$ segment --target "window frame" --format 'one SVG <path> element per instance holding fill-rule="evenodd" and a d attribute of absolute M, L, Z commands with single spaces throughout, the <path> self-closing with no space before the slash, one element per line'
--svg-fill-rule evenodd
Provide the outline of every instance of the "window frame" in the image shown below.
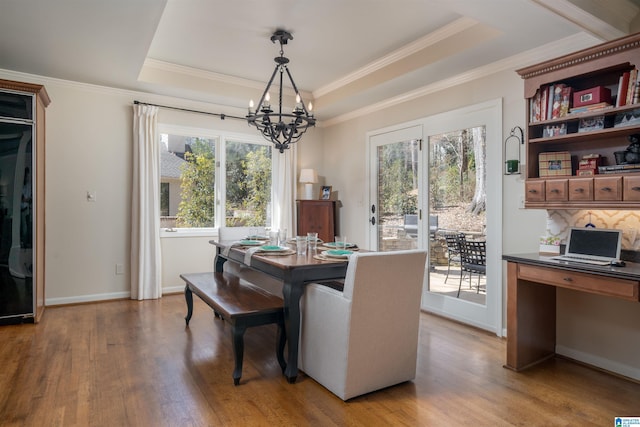
<path fill-rule="evenodd" d="M 160 238 L 167 237 L 212 236 L 217 236 L 219 227 L 224 226 L 226 199 L 226 148 L 227 141 L 253 144 L 271 147 L 272 183 L 274 179 L 274 150 L 270 143 L 257 135 L 203 128 L 175 125 L 164 123 L 158 123 L 158 143 L 160 143 L 160 134 L 169 134 L 204 138 L 216 140 L 214 153 L 216 158 L 214 175 L 215 183 L 215 203 L 214 214 L 215 218 L 214 227 L 187 227 L 170 229 L 165 227 L 160 228 Z M 273 200 L 273 185 L 270 198 Z"/>

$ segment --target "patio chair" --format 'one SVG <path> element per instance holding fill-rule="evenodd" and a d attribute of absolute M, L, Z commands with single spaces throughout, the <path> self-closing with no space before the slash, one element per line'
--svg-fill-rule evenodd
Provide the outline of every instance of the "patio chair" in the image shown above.
<path fill-rule="evenodd" d="M 445 278 L 444 283 L 446 283 L 450 272 L 452 262 L 456 263 L 460 263 L 461 260 L 460 255 L 460 249 L 461 241 L 465 240 L 465 236 L 464 233 L 454 232 L 444 232 L 443 234 L 446 242 L 447 248 L 448 261 L 447 266 L 447 273 Z M 463 273 L 461 270 L 461 278 Z"/>
<path fill-rule="evenodd" d="M 481 276 L 486 275 L 486 241 L 473 241 L 464 239 L 460 241 L 461 273 L 457 297 L 459 297 L 462 283 L 462 272 L 469 272 L 469 283 L 471 287 L 472 276 L 474 273 L 478 274 L 478 280 L 477 291 L 479 294 Z"/>

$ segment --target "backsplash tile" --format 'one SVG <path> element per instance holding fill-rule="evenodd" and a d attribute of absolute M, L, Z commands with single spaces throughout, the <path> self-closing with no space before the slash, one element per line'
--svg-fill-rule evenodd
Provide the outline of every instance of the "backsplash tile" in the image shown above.
<path fill-rule="evenodd" d="M 623 237 L 622 248 L 627 250 L 640 251 L 640 212 L 633 210 L 547 210 L 547 235 L 561 238 L 562 243 L 566 243 L 569 228 L 573 226 L 579 227 L 583 227 L 590 223 L 599 228 L 619 229 L 623 230 Z"/>

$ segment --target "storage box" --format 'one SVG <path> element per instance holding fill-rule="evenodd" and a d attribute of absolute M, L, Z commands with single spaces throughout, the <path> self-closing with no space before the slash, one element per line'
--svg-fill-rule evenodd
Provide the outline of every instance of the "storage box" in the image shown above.
<path fill-rule="evenodd" d="M 565 151 L 566 152 L 545 152 L 539 154 L 539 177 L 554 176 L 572 176 L 571 156 L 570 153 Z"/>
<path fill-rule="evenodd" d="M 601 156 L 598 154 L 590 154 L 582 157 L 579 162 L 578 167 L 577 175 L 592 175 L 597 173 L 598 169 L 597 169 L 601 164 Z M 592 171 L 592 173 L 581 173 L 581 171 Z"/>
<path fill-rule="evenodd" d="M 598 169 L 590 168 L 582 168 L 578 170 L 577 169 L 576 175 L 579 176 L 592 176 L 598 173 Z"/>
<path fill-rule="evenodd" d="M 580 107 L 603 102 L 611 103 L 611 90 L 602 86 L 598 86 L 586 90 L 575 92 L 573 95 L 573 108 Z"/>

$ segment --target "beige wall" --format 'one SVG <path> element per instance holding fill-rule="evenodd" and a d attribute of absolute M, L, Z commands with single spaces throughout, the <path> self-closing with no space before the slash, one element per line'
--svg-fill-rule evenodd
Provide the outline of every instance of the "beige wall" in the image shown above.
<path fill-rule="evenodd" d="M 0 71 L 0 78 L 44 84 L 53 100 L 47 111 L 47 173 L 46 304 L 55 304 L 129 297 L 129 257 L 132 120 L 131 113 L 133 99 L 243 116 L 243 111 L 223 111 L 220 107 L 186 102 L 181 100 L 78 84 L 16 73 Z M 339 215 L 341 226 L 354 241 L 365 241 L 367 232 L 367 185 L 365 150 L 367 132 L 501 97 L 503 101 L 503 140 L 514 125 L 524 126 L 524 102 L 522 98 L 522 80 L 510 70 L 339 124 L 310 130 L 298 147 L 298 167 L 317 168 L 321 181 L 318 185 L 331 185 L 342 204 Z M 607 298 L 575 296 L 569 291 L 560 293 L 558 309 L 558 350 L 611 370 L 639 378 L 640 342 L 637 325 L 640 306 Z M 518 209 L 524 188 L 520 176 L 504 176 L 503 181 L 503 252 L 508 253 L 537 251 L 538 237 L 546 230 L 546 211 Z M 168 291 L 179 290 L 182 285 L 176 275 L 186 270 L 204 271 L 210 268 L 209 236 L 181 239 L 162 239 L 163 250 L 173 258 L 163 262 L 163 288 Z M 251 132 L 245 122 L 161 109 L 158 121 L 196 127 L 213 128 L 243 133 Z M 587 312 L 588 326 L 597 330 L 596 336 L 578 324 Z M 96 192 L 97 202 L 86 202 L 87 190 Z M 125 265 L 125 275 L 116 275 L 115 264 Z M 621 342 L 626 345 L 621 356 Z"/>

